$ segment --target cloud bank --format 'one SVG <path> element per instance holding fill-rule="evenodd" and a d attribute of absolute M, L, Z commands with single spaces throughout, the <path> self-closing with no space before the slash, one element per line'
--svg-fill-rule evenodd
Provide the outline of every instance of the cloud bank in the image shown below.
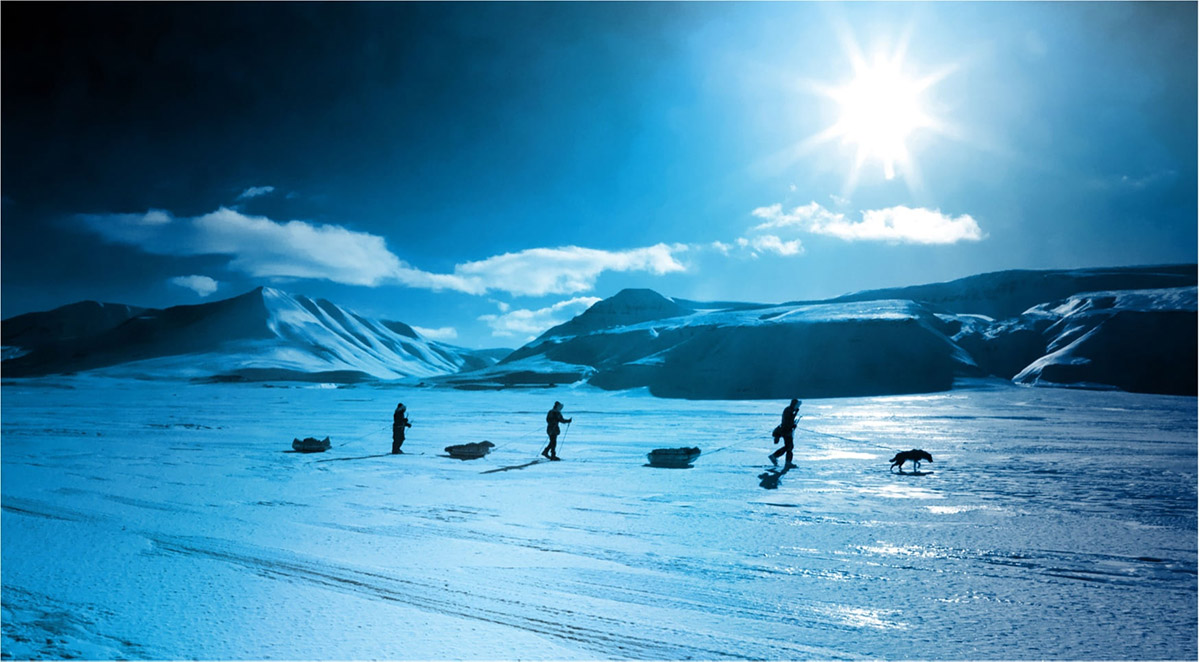
<path fill-rule="evenodd" d="M 964 241 L 978 241 L 984 239 L 984 233 L 971 215 L 949 216 L 936 209 L 912 208 L 903 205 L 882 209 L 861 211 L 861 221 L 850 221 L 845 214 L 831 211 L 813 202 L 785 212 L 780 204 L 754 209 L 752 215 L 765 221 L 754 228 L 758 230 L 793 228 L 815 234 L 837 237 L 847 241 L 884 241 L 894 243 L 925 244 L 952 244 Z"/>
<path fill-rule="evenodd" d="M 301 221 L 277 222 L 264 217 L 247 216 L 238 211 L 222 207 L 215 212 L 192 218 L 174 218 L 166 211 L 152 210 L 144 214 L 86 215 L 82 217 L 87 226 L 110 241 L 132 245 L 152 254 L 177 256 L 226 255 L 231 257 L 230 268 L 252 276 L 274 278 L 313 278 L 354 285 L 376 286 L 391 279 L 404 268 L 403 263 L 388 250 L 383 238 L 333 225 L 316 225 Z"/>
<path fill-rule="evenodd" d="M 229 255 L 229 268 L 256 277 L 321 279 L 339 283 L 372 287 L 387 284 L 400 284 L 415 288 L 456 291 L 479 296 L 495 290 L 523 296 L 543 296 L 549 294 L 573 294 L 591 290 L 601 273 L 639 271 L 658 275 L 685 270 L 674 254 L 688 249 L 683 245 L 660 245 L 616 251 L 580 247 L 534 248 L 456 265 L 450 274 L 438 274 L 415 268 L 391 253 L 382 237 L 333 225 L 294 221 L 280 222 L 261 216 L 250 216 L 223 206 L 216 211 L 196 217 L 178 218 L 163 210 L 151 210 L 143 214 L 93 214 L 80 216 L 85 227 L 113 242 L 134 246 L 149 253 L 174 256 Z"/>

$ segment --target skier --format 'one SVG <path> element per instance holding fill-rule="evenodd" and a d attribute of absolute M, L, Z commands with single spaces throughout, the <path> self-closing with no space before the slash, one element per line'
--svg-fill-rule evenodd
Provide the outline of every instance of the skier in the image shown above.
<path fill-rule="evenodd" d="M 562 413 L 563 403 L 556 401 L 546 417 L 547 425 L 547 433 L 549 437 L 549 442 L 546 448 L 542 451 L 541 455 L 551 460 L 560 460 L 556 453 L 557 438 L 560 431 L 559 423 L 571 423 L 571 419 L 563 417 Z"/>
<path fill-rule="evenodd" d="M 402 454 L 401 447 L 405 439 L 405 429 L 412 426 L 406 416 L 406 406 L 399 402 L 393 414 L 393 421 L 392 436 L 393 438 L 391 454 Z"/>
<path fill-rule="evenodd" d="M 793 466 L 793 432 L 797 425 L 798 410 L 801 403 L 799 399 L 792 398 L 791 402 L 783 411 L 781 424 L 774 429 L 772 434 L 775 444 L 779 444 L 781 437 L 784 441 L 784 445 L 769 456 L 773 464 L 777 466 L 777 457 L 787 454 L 785 467 Z"/>

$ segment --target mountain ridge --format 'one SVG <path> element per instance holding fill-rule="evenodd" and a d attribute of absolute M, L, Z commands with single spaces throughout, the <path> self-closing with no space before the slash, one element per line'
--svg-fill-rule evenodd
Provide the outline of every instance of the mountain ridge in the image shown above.
<path fill-rule="evenodd" d="M 478 352 L 423 338 L 404 323 L 373 320 L 344 309 L 327 300 L 291 295 L 275 288 L 259 287 L 240 295 L 217 301 L 155 309 L 141 309 L 122 322 L 83 337 L 59 336 L 25 350 L 2 363 L 6 376 L 29 376 L 95 370 L 151 376 L 176 376 L 196 378 L 248 379 L 269 378 L 293 379 L 315 374 L 336 374 L 347 380 L 426 377 L 485 367 L 495 362 L 491 352 Z M 8 328 L 24 329 L 29 321 L 19 316 L 1 324 L 5 347 L 13 347 Z M 40 314 L 43 320 L 54 311 Z"/>
<path fill-rule="evenodd" d="M 612 314 L 599 317 L 605 324 L 580 324 L 586 313 L 541 335 L 487 370 L 443 379 L 447 384 L 475 388 L 585 381 L 605 389 L 648 388 L 656 396 L 697 398 L 779 398 L 882 394 L 946 390 L 959 377 L 995 377 L 1029 385 L 1104 388 L 1196 395 L 1196 265 L 997 272 L 942 283 L 855 293 L 818 302 L 705 304 L 636 291 L 637 300 L 662 297 L 656 314 L 630 316 L 622 323 L 612 324 Z M 635 292 L 623 291 L 593 306 L 614 311 Z M 1086 343 L 1071 334 L 1087 326 Z M 970 288 L 981 283 L 980 291 L 998 298 L 993 302 Z"/>
<path fill-rule="evenodd" d="M 3 321 L 4 376 L 15 377 L 90 371 L 127 376 L 229 380 L 388 381 L 415 379 L 461 388 L 495 388 L 583 383 L 611 390 L 648 387 L 655 396 L 694 398 L 763 398 L 893 394 L 946 390 L 960 377 L 996 377 L 1027 385 L 1108 388 L 1196 395 L 1196 265 L 1158 265 L 1145 267 L 993 272 L 942 283 L 858 292 L 822 301 L 775 304 L 689 301 L 642 288 L 624 289 L 517 349 L 471 350 L 427 339 L 404 322 L 370 319 L 333 303 L 263 287 L 224 300 L 158 309 L 84 302 Z"/>

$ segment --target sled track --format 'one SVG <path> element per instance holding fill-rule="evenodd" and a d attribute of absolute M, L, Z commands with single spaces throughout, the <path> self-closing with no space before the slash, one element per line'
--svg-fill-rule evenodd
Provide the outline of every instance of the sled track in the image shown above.
<path fill-rule="evenodd" d="M 780 642 L 777 646 L 713 637 L 712 646 L 669 643 L 673 640 L 696 638 L 698 633 L 639 624 L 589 613 L 553 608 L 498 596 L 466 591 L 432 582 L 404 579 L 375 572 L 301 559 L 289 559 L 265 549 L 242 547 L 236 550 L 225 541 L 196 538 L 185 539 L 155 538 L 153 543 L 165 553 L 204 557 L 240 566 L 260 574 L 399 603 L 438 614 L 464 618 L 515 628 L 565 641 L 602 656 L 637 659 L 770 659 L 782 657 L 814 657 L 830 658 L 838 655 L 835 651 Z M 619 633 L 632 627 L 661 633 L 653 638 Z"/>

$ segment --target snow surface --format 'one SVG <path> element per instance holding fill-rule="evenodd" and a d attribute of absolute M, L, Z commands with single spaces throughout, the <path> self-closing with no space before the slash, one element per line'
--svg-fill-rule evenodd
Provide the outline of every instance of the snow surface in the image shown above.
<path fill-rule="evenodd" d="M 624 658 L 1195 659 L 1197 655 L 1197 400 L 1191 397 L 1018 387 L 1002 382 L 973 382 L 949 393 L 804 401 L 793 470 L 771 470 L 766 458 L 783 401 L 680 401 L 586 387 L 490 392 L 403 388 L 171 383 L 77 377 L 5 382 L 2 403 L 2 654 L 14 658 L 571 659 Z M 557 398 L 575 421 L 559 441 L 564 462 L 530 464 L 543 444 L 544 413 Z M 644 467 L 648 450 L 694 445 L 705 450 L 691 470 Z M 892 452 L 917 447 L 933 453 L 928 475 L 892 475 L 886 468 Z M 403 400 L 413 422 L 403 456 L 388 455 L 391 410 Z M 462 462 L 440 455 L 445 445 L 485 440 L 498 444 L 486 459 Z M 325 454 L 287 453 L 293 437 L 330 435 L 335 447 Z"/>

